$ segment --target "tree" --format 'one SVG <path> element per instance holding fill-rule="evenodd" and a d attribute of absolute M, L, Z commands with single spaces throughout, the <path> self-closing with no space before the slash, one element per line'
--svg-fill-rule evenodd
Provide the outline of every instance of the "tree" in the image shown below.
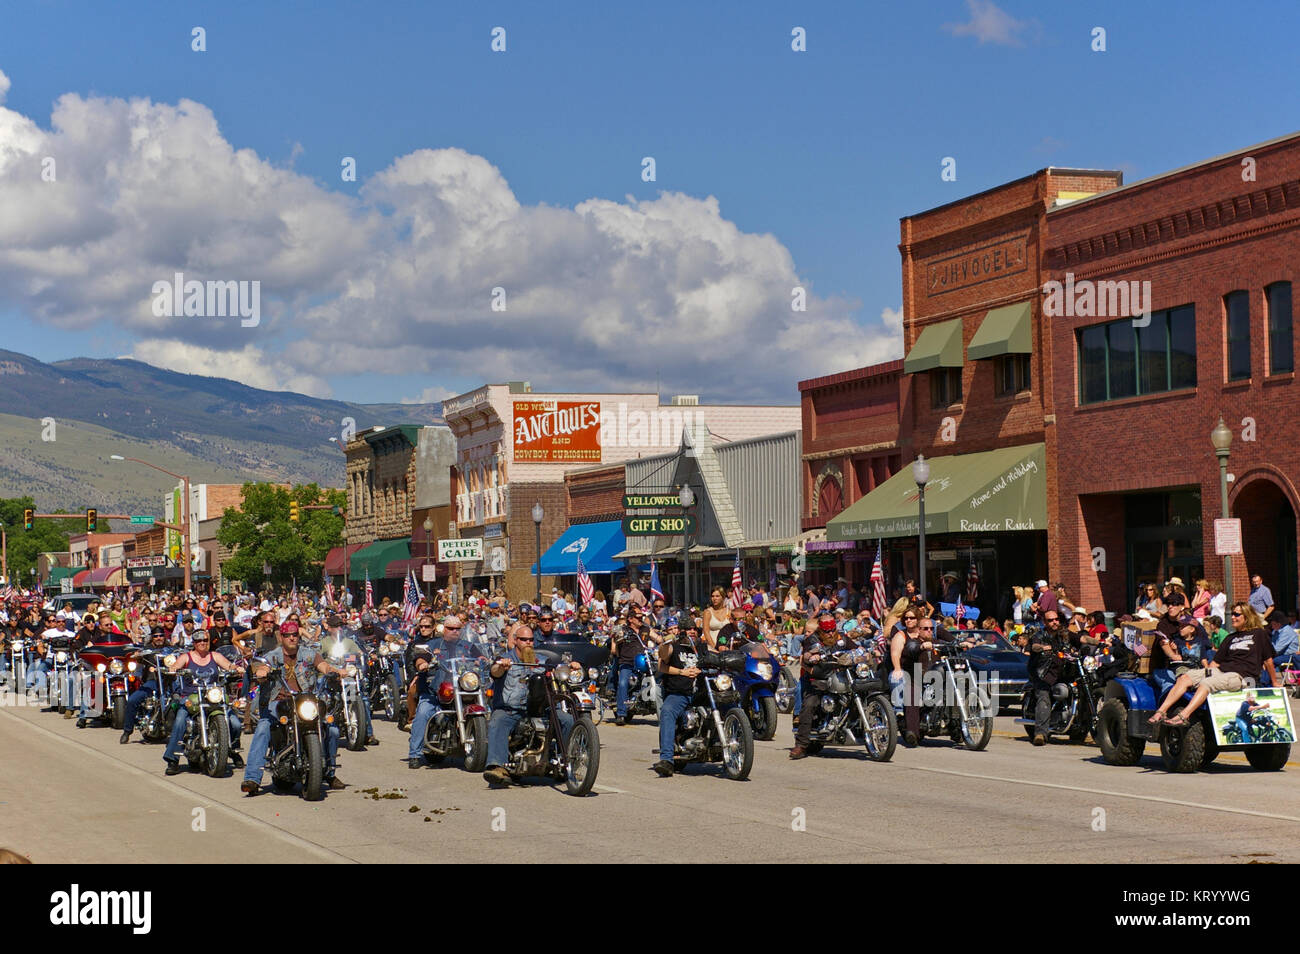
<path fill-rule="evenodd" d="M 74 516 L 67 520 L 36 520 L 31 531 L 24 530 L 23 511 L 28 508 L 36 509 L 31 495 L 18 498 L 0 499 L 0 521 L 4 524 L 7 546 L 7 562 L 12 583 L 16 586 L 27 586 L 34 577 L 31 572 L 36 568 L 40 552 L 66 552 L 69 548 L 68 535 L 85 531 L 85 518 Z"/>
<path fill-rule="evenodd" d="M 347 495 L 341 490 L 323 490 L 315 483 L 290 488 L 266 483 L 247 483 L 242 486 L 242 507 L 225 509 L 217 541 L 234 552 L 221 569 L 224 577 L 243 581 L 255 590 L 264 579 L 263 565 L 270 564 L 270 583 L 287 585 L 293 580 L 311 582 L 322 576 L 324 559 L 331 548 L 342 545 L 343 519 L 329 510 L 301 510 L 301 522 L 296 524 L 289 521 L 289 502 L 294 499 L 301 506 L 325 504 L 344 509 Z"/>

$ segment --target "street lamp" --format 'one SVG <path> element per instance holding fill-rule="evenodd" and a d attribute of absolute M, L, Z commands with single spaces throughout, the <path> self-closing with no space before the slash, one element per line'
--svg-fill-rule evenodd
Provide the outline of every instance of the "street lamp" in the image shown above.
<path fill-rule="evenodd" d="M 1219 461 L 1220 477 L 1221 507 L 1222 517 L 1228 519 L 1229 513 L 1227 482 L 1227 466 L 1232 438 L 1232 431 L 1225 424 L 1221 415 L 1217 424 L 1211 433 L 1210 438 Z M 1228 607 L 1233 606 L 1232 560 L 1230 555 L 1225 555 L 1223 561 L 1225 578 L 1224 587 Z"/>
<path fill-rule="evenodd" d="M 541 546 L 540 527 L 545 514 L 540 502 L 535 502 L 531 515 L 535 525 L 536 537 L 536 602 L 539 606 L 541 602 Z"/>
<path fill-rule="evenodd" d="M 427 515 L 422 525 L 426 535 L 426 565 L 431 562 L 431 538 L 433 527 L 433 520 Z M 432 604 L 431 593 L 431 584 L 426 579 L 426 596 Z"/>
<path fill-rule="evenodd" d="M 189 530 L 190 480 L 188 476 L 179 475 L 141 459 L 114 454 L 109 456 L 111 460 L 134 462 L 158 471 L 183 482 L 184 495 L 181 519 L 181 529 L 183 553 L 183 584 L 185 593 L 191 591 L 190 535 Z"/>
<path fill-rule="evenodd" d="M 690 611 L 689 542 L 689 527 L 685 526 L 683 530 L 683 594 L 684 608 L 689 617 Z M 683 485 L 678 491 L 678 502 L 684 511 L 689 511 L 695 502 L 695 496 L 692 489 L 689 485 Z"/>
<path fill-rule="evenodd" d="M 925 487 L 930 478 L 930 467 L 923 455 L 918 455 L 912 466 L 913 477 L 918 487 L 919 515 L 919 548 L 918 559 L 919 569 L 918 576 L 920 593 L 924 598 L 926 587 L 925 511 Z"/>

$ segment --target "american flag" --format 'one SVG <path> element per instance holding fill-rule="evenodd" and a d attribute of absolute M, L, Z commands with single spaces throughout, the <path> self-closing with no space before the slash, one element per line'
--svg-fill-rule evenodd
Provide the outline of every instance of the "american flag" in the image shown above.
<path fill-rule="evenodd" d="M 295 609 L 299 609 L 299 598 L 298 589 L 296 585 L 296 574 L 293 578 L 293 583 L 290 598 L 291 604 Z"/>
<path fill-rule="evenodd" d="M 959 590 L 956 602 L 954 616 L 959 627 L 962 625 L 965 613 L 965 608 L 963 604 L 962 595 Z"/>
<path fill-rule="evenodd" d="M 977 602 L 979 595 L 979 576 L 974 562 L 972 558 L 968 571 L 966 590 L 966 602 L 973 603 Z"/>
<path fill-rule="evenodd" d="M 656 563 L 652 561 L 650 589 L 650 593 L 652 601 L 655 599 L 666 599 L 662 590 Z"/>
<path fill-rule="evenodd" d="M 414 622 L 418 615 L 419 599 L 419 588 L 413 570 L 409 570 L 404 585 L 403 618 L 408 624 Z"/>
<path fill-rule="evenodd" d="M 733 572 L 731 582 L 731 594 L 729 600 L 729 604 L 733 609 L 737 609 L 741 607 L 745 601 L 741 575 L 740 552 L 739 547 L 736 552 L 736 560 L 733 568 Z"/>
<path fill-rule="evenodd" d="M 327 574 L 324 578 L 324 589 L 323 591 L 326 605 L 332 607 L 335 603 L 335 596 L 332 581 Z"/>
<path fill-rule="evenodd" d="M 882 547 L 878 541 L 877 555 L 871 571 L 870 580 L 873 588 L 872 605 L 872 614 L 876 620 L 883 621 L 887 608 L 887 600 L 882 563 Z"/>
<path fill-rule="evenodd" d="M 579 555 L 576 566 L 578 579 L 579 597 L 581 605 L 585 606 L 590 604 L 594 599 L 594 587 L 591 579 Z"/>
<path fill-rule="evenodd" d="M 367 566 L 365 581 L 365 609 L 370 610 L 374 609 L 373 592 L 373 588 L 368 573 L 368 568 Z"/>

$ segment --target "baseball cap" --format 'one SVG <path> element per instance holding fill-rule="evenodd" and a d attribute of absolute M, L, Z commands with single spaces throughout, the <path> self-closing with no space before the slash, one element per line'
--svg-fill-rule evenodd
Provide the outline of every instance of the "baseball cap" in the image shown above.
<path fill-rule="evenodd" d="M 1044 588 L 1048 585 L 1046 580 L 1041 579 L 1036 582 L 1035 586 L 1038 588 Z"/>

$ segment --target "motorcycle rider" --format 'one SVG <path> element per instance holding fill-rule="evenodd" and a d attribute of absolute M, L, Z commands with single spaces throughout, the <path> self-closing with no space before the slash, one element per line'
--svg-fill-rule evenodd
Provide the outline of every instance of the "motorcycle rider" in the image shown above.
<path fill-rule="evenodd" d="M 682 623 L 682 633 L 674 640 L 660 643 L 658 651 L 658 666 L 662 678 L 664 695 L 659 716 L 659 760 L 652 768 L 661 777 L 671 777 L 676 769 L 673 761 L 677 725 L 687 710 L 694 694 L 695 682 L 701 671 L 698 665 L 700 651 L 707 648 L 700 643 L 698 623 L 688 616 Z"/>
<path fill-rule="evenodd" d="M 494 680 L 493 707 L 489 725 L 488 763 L 483 776 L 492 788 L 507 786 L 511 779 L 505 768 L 509 758 L 509 738 L 514 729 L 527 713 L 529 675 L 545 672 L 535 652 L 535 634 L 529 626 L 520 624 L 513 629 L 508 638 L 508 648 L 491 664 L 490 673 Z M 557 714 L 562 726 L 564 736 L 559 742 L 564 746 L 574 723 L 573 717 L 561 709 Z M 581 670 L 580 663 L 570 662 L 570 668 Z"/>
<path fill-rule="evenodd" d="M 325 620 L 325 627 L 321 633 L 319 643 L 321 651 L 333 657 L 332 649 L 337 645 L 342 644 L 344 662 L 341 671 L 345 671 L 347 657 L 354 657 L 353 662 L 364 674 L 366 663 L 365 652 L 353 637 L 353 631 L 345 626 L 344 619 L 336 614 L 332 614 Z M 373 722 L 369 698 L 362 685 L 361 700 L 366 722 L 362 728 L 366 736 L 365 745 L 377 746 L 379 741 L 373 732 Z M 281 632 L 298 625 L 290 618 L 281 627 Z"/>
<path fill-rule="evenodd" d="M 617 684 L 615 725 L 624 726 L 630 721 L 627 715 L 629 688 L 630 681 L 636 670 L 637 655 L 647 652 L 661 641 L 658 634 L 644 627 L 640 608 L 632 603 L 627 611 L 627 628 L 613 637 L 614 646 L 612 651 L 616 653 L 617 663 L 616 676 Z"/>
<path fill-rule="evenodd" d="M 168 668 L 173 675 L 184 668 L 193 678 L 214 676 L 217 670 L 229 671 L 237 667 L 223 656 L 210 651 L 210 639 L 206 630 L 193 634 L 193 648 L 178 655 Z M 172 731 L 168 744 L 163 754 L 163 759 L 167 764 L 166 775 L 171 776 L 180 773 L 178 748 L 183 738 L 189 716 L 184 705 L 177 709 Z M 231 706 L 228 718 L 231 730 L 231 748 L 236 768 L 244 766 L 241 758 L 236 751 L 241 728 L 238 713 Z M 185 622 L 192 627 L 193 619 L 187 616 Z"/>
<path fill-rule="evenodd" d="M 455 682 L 448 664 L 454 659 L 479 659 L 486 658 L 477 645 L 461 638 L 463 624 L 460 616 L 450 615 L 443 620 L 441 638 L 432 638 L 434 627 L 431 616 L 422 617 L 419 624 L 421 638 L 430 640 L 425 648 L 417 650 L 414 656 L 415 676 L 408 691 L 407 700 L 411 737 L 408 752 L 408 765 L 412 770 L 424 766 L 423 745 L 428 722 L 439 708 L 436 698 L 436 687 L 443 682 Z"/>
<path fill-rule="evenodd" d="M 125 717 L 122 734 L 119 740 L 120 744 L 127 744 L 134 729 L 135 720 L 139 707 L 149 695 L 159 695 L 159 686 L 156 666 L 146 666 L 142 673 L 139 687 L 128 696 L 125 708 Z M 148 648 L 156 652 L 162 652 L 168 647 L 167 632 L 159 625 L 148 636 Z"/>
<path fill-rule="evenodd" d="M 1060 678 L 1064 668 L 1064 661 L 1060 655 L 1066 644 L 1066 635 L 1062 628 L 1059 611 L 1055 609 L 1046 609 L 1043 614 L 1044 631 L 1034 633 L 1030 639 L 1030 652 L 1028 668 L 1034 703 L 1035 732 L 1032 744 L 1036 746 L 1046 745 L 1048 741 L 1046 728 L 1049 721 L 1051 708 L 1051 689 Z"/>
<path fill-rule="evenodd" d="M 801 683 L 806 683 L 802 690 L 802 708 L 800 714 L 800 722 L 795 738 L 795 747 L 790 751 L 789 759 L 796 760 L 807 757 L 815 712 L 821 701 L 821 693 L 812 688 L 811 680 L 816 677 L 817 668 L 823 661 L 824 657 L 831 656 L 838 662 L 845 663 L 866 656 L 867 649 L 858 645 L 851 637 L 838 631 L 830 614 L 823 613 L 819 620 L 816 636 L 805 640 L 801 657 Z"/>
<path fill-rule="evenodd" d="M 281 704 L 291 698 L 283 688 L 264 683 L 272 666 L 281 667 L 284 679 L 294 691 L 305 691 L 320 677 L 332 672 L 341 675 L 345 670 L 334 666 L 316 652 L 299 653 L 300 634 L 297 628 L 280 634 L 281 645 L 252 666 L 252 676 L 259 684 L 257 695 L 258 714 L 241 790 L 254 796 L 258 793 L 270 742 L 271 720 L 277 716 Z M 346 784 L 336 777 L 339 730 L 337 724 L 321 722 L 321 729 L 325 752 L 325 779 L 330 789 L 342 789 Z"/>

